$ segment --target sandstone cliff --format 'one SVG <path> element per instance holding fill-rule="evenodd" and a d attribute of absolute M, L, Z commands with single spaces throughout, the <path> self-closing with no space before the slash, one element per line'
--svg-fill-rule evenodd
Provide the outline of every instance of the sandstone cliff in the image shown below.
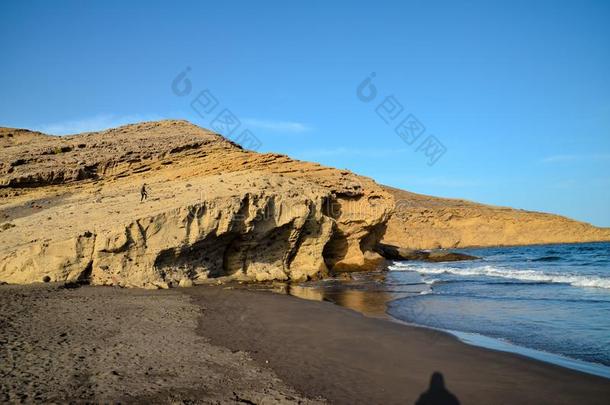
<path fill-rule="evenodd" d="M 396 202 L 395 213 L 388 222 L 386 232 L 383 238 L 384 243 L 416 249 L 426 249 L 483 246 L 498 246 L 605 241 L 610 241 L 610 229 L 597 227 L 556 215 L 481 204 L 463 200 L 433 197 L 408 192 L 388 187 L 384 189 L 393 194 Z"/>
<path fill-rule="evenodd" d="M 0 130 L 0 282 L 19 283 L 42 281 L 85 281 L 95 284 L 146 287 L 165 287 L 219 278 L 251 280 L 299 280 L 324 276 L 331 270 L 358 270 L 377 265 L 383 259 L 372 250 L 383 233 L 394 206 L 393 197 L 373 181 L 349 172 L 291 159 L 280 154 L 260 154 L 245 150 L 222 137 L 186 122 L 173 120 L 129 125 L 101 132 L 59 137 L 23 130 L 4 128 Z M 147 184 L 149 199 L 141 203 L 139 191 L 143 183 Z"/>
<path fill-rule="evenodd" d="M 422 249 L 610 240 L 610 231 L 554 215 L 490 206 L 459 200 L 430 197 L 378 185 L 372 180 L 346 171 L 300 161 L 279 154 L 250 152 L 214 133 L 182 121 L 170 120 L 129 125 L 105 131 L 60 137 L 20 129 L 0 128 L 0 282 L 23 283 L 42 281 L 83 281 L 95 284 L 146 287 L 165 287 L 226 279 L 255 280 L 302 280 L 327 276 L 332 271 L 364 270 L 378 266 L 383 259 L 378 253 L 378 241 L 409 249 Z M 141 203 L 139 189 L 145 182 L 149 191 L 149 199 Z"/>

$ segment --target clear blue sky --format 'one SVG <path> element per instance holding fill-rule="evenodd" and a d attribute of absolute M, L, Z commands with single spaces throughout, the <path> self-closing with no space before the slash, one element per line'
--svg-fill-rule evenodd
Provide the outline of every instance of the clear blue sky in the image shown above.
<path fill-rule="evenodd" d="M 262 141 L 261 151 L 274 151 L 351 170 L 390 185 L 417 192 L 562 214 L 603 226 L 610 226 L 610 1 L 405 2 L 308 1 L 240 2 L 5 1 L 0 2 L 0 95 L 0 125 L 40 129 L 59 134 L 97 129 L 145 119 L 184 118 L 206 127 L 211 123 L 192 112 L 189 101 L 206 87 Z M 404 106 L 404 114 L 412 113 L 448 149 L 436 164 L 429 166 L 425 155 L 406 143 L 375 113 L 376 104 L 391 94 Z M 373 71 L 378 98 L 367 104 L 356 98 L 356 86 Z M 192 94 L 178 98 L 170 89 L 173 78 L 189 65 Z"/>

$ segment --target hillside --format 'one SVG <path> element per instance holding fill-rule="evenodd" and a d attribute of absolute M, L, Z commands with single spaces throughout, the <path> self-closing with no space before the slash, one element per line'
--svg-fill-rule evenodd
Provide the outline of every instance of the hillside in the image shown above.
<path fill-rule="evenodd" d="M 610 241 L 610 229 L 595 227 L 589 224 L 556 215 L 481 204 L 464 200 L 434 197 L 409 192 L 385 186 L 385 190 L 394 196 L 396 203 L 394 216 L 388 221 L 386 233 L 383 238 L 384 243 L 419 249 L 451 248 L 481 246 L 500 246 L 603 241 Z"/>
<path fill-rule="evenodd" d="M 323 277 L 334 271 L 366 270 L 377 267 L 384 259 L 374 250 L 378 241 L 410 248 L 427 248 L 609 240 L 610 231 L 557 216 L 489 206 L 464 201 L 429 197 L 377 185 L 373 180 L 346 171 L 292 159 L 281 154 L 249 152 L 219 135 L 183 121 L 169 120 L 128 125 L 105 131 L 60 137 L 19 129 L 1 128 L 0 138 L 0 282 L 79 281 L 102 285 L 115 285 L 154 288 L 230 279 L 247 280 L 301 280 Z M 140 189 L 145 182 L 149 198 L 140 202 Z"/>
<path fill-rule="evenodd" d="M 148 287 L 164 287 L 219 278 L 251 280 L 300 280 L 325 276 L 329 270 L 367 269 L 383 260 L 373 250 L 392 211 L 393 198 L 370 179 L 345 171 L 294 160 L 280 154 L 261 154 L 248 151 L 218 135 L 183 121 L 161 121 L 129 125 L 105 131 L 62 137 L 49 136 L 22 130 L 2 129 L 3 140 L 11 143 L 0 152 L 0 281 L 15 283 L 42 281 L 85 281 L 96 284 Z M 140 203 L 140 188 L 146 182 L 150 198 Z"/>

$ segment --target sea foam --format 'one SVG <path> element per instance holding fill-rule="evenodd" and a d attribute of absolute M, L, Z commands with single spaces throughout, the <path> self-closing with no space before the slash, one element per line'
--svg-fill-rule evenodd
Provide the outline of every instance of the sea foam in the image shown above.
<path fill-rule="evenodd" d="M 610 289 L 610 278 L 606 277 L 577 275 L 569 274 L 552 274 L 534 270 L 525 270 L 498 268 L 488 265 L 480 266 L 469 268 L 443 267 L 426 267 L 419 265 L 409 264 L 402 262 L 394 262 L 388 269 L 395 271 L 414 271 L 424 275 L 428 275 L 451 274 L 461 276 L 480 276 L 495 277 L 527 281 L 569 284 L 576 287 L 588 287 Z"/>

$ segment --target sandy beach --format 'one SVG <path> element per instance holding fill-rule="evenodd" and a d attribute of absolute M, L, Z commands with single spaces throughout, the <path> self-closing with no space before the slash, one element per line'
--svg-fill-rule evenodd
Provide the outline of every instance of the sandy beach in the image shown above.
<path fill-rule="evenodd" d="M 40 284 L 26 286 L 0 285 L 0 403 L 125 403 L 146 404 L 193 403 L 212 404 L 249 403 L 317 403 L 305 399 L 278 379 L 269 368 L 257 366 L 248 353 L 210 344 L 207 339 L 197 334 L 197 325 L 203 309 L 192 304 L 190 298 L 179 290 L 149 290 L 100 287 L 63 288 L 58 285 Z"/>
<path fill-rule="evenodd" d="M 493 351 L 467 345 L 448 334 L 368 317 L 330 303 L 309 301 L 273 293 L 203 286 L 185 289 L 149 290 L 94 287 L 66 288 L 60 285 L 40 284 L 28 286 L 1 286 L 0 371 L 2 375 L 1 401 L 10 402 L 233 403 L 269 403 L 404 404 L 414 403 L 427 388 L 431 374 L 436 371 L 443 373 L 447 388 L 464 404 L 602 404 L 610 395 L 610 381 L 512 354 Z"/>

